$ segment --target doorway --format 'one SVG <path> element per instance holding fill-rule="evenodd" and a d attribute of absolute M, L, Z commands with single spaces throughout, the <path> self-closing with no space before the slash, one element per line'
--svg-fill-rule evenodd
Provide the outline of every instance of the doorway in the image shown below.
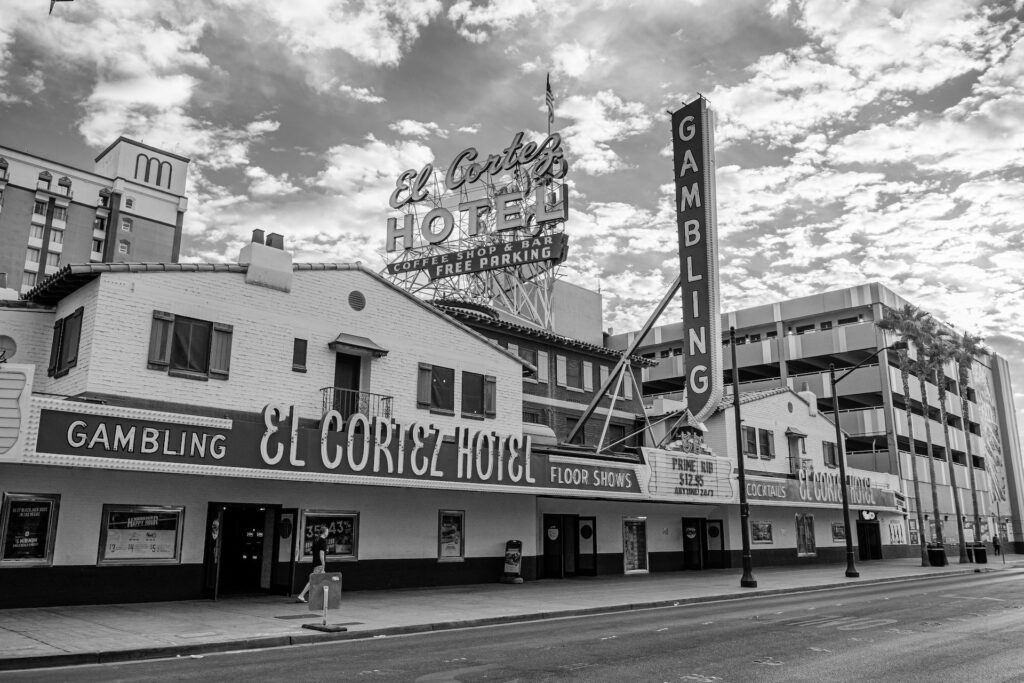
<path fill-rule="evenodd" d="M 859 549 L 859 559 L 863 561 L 883 559 L 880 526 L 878 521 L 871 521 L 857 520 L 857 537 Z"/>
<path fill-rule="evenodd" d="M 359 400 L 361 360 L 360 356 L 352 355 L 338 352 L 336 356 L 334 379 L 333 409 L 339 412 L 344 420 L 354 413 L 360 412 Z"/>
<path fill-rule="evenodd" d="M 563 578 L 571 576 L 584 575 L 597 575 L 597 545 L 596 518 L 567 514 L 544 514 L 543 519 L 543 529 L 544 547 L 543 576 L 547 578 Z"/>
<path fill-rule="evenodd" d="M 700 518 L 682 518 L 683 538 L 683 568 L 696 570 L 725 568 L 727 564 L 727 557 L 724 546 L 724 525 L 722 520 L 715 520 Z"/>
<path fill-rule="evenodd" d="M 275 560 L 278 555 L 278 536 L 275 532 L 280 512 L 279 506 L 259 504 L 234 504 L 210 503 L 207 518 L 206 551 L 204 559 L 204 588 L 207 595 L 215 599 L 224 594 L 267 593 L 274 582 Z"/>

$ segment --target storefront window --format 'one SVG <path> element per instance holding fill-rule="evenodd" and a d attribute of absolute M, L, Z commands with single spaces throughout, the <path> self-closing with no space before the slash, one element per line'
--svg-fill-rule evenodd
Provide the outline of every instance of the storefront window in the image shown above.
<path fill-rule="evenodd" d="M 648 562 L 646 538 L 646 518 L 624 518 L 623 524 L 624 569 L 626 573 L 648 571 Z"/>
<path fill-rule="evenodd" d="M 439 561 L 460 561 L 464 558 L 465 520 L 465 511 L 445 510 L 439 511 L 438 555 Z"/>
<path fill-rule="evenodd" d="M 53 552 L 60 497 L 59 494 L 34 494 L 8 493 L 3 496 L 2 516 L 0 514 L 0 565 L 52 565 Z"/>
<path fill-rule="evenodd" d="M 312 562 L 312 544 L 322 527 L 327 527 L 328 531 L 326 560 L 358 559 L 358 526 L 359 516 L 357 512 L 303 510 L 300 525 L 302 532 L 302 543 L 298 559 Z"/>
<path fill-rule="evenodd" d="M 179 563 L 182 535 L 183 507 L 123 505 L 104 505 L 103 509 L 99 547 L 98 564 L 130 564 Z"/>
<path fill-rule="evenodd" d="M 816 548 L 814 528 L 814 516 L 811 514 L 796 514 L 797 551 L 798 556 L 809 556 L 816 555 Z"/>

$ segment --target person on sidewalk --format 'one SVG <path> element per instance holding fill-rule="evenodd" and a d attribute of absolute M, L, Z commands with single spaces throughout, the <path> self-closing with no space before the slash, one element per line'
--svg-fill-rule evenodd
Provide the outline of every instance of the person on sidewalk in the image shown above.
<path fill-rule="evenodd" d="M 312 546 L 312 551 L 314 566 L 311 574 L 320 574 L 325 572 L 328 529 L 326 525 L 320 527 L 318 535 L 314 540 Z M 311 586 L 311 582 L 309 579 L 305 586 L 298 596 L 297 601 L 303 603 L 307 603 L 307 595 Z"/>
<path fill-rule="evenodd" d="M 993 539 L 994 554 L 998 556 L 1000 553 L 1000 541 L 998 536 L 995 536 Z"/>

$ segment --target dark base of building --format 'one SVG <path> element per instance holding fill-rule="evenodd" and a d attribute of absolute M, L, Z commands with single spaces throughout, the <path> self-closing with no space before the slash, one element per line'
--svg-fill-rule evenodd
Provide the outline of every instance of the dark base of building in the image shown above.
<path fill-rule="evenodd" d="M 0 569 L 0 608 L 10 608 L 206 599 L 211 597 L 203 564 L 183 565 L 121 566 L 69 566 Z M 369 560 L 330 564 L 327 571 L 343 573 L 343 591 L 372 590 L 461 585 L 498 582 L 504 572 L 504 558 L 468 558 L 460 562 L 439 562 L 435 559 L 407 560 Z M 797 556 L 795 549 L 752 549 L 752 563 L 755 573 L 758 567 L 836 564 L 846 561 L 845 547 L 820 548 L 814 556 Z M 249 594 L 295 594 L 302 590 L 310 574 L 310 564 L 297 565 L 292 575 L 287 564 L 277 564 L 274 571 L 276 577 L 270 589 L 235 585 L 223 578 L 218 597 Z M 523 557 L 521 571 L 524 580 L 571 578 L 590 575 L 615 575 L 624 573 L 623 555 L 619 554 L 598 554 L 595 568 L 559 575 L 545 575 L 543 557 Z M 742 551 L 732 550 L 722 554 L 721 560 L 687 568 L 683 552 L 650 553 L 648 559 L 650 572 L 661 572 L 742 567 Z M 920 556 L 918 545 L 893 545 L 882 548 L 883 559 Z M 1024 544 L 1005 544 L 1012 546 L 1011 552 L 1024 552 Z M 988 562 L 999 561 L 989 545 Z M 855 560 L 862 563 L 858 548 L 854 546 Z"/>

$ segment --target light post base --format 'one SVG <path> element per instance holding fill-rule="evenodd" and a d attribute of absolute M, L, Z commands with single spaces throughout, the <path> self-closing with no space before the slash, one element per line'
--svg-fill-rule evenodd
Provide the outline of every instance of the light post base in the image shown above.
<path fill-rule="evenodd" d="M 756 588 L 758 585 L 757 581 L 753 578 L 744 576 L 740 582 L 741 587 L 750 588 Z"/>
<path fill-rule="evenodd" d="M 850 569 L 848 568 L 845 573 L 845 576 L 849 578 L 859 578 L 860 574 L 856 569 Z"/>

